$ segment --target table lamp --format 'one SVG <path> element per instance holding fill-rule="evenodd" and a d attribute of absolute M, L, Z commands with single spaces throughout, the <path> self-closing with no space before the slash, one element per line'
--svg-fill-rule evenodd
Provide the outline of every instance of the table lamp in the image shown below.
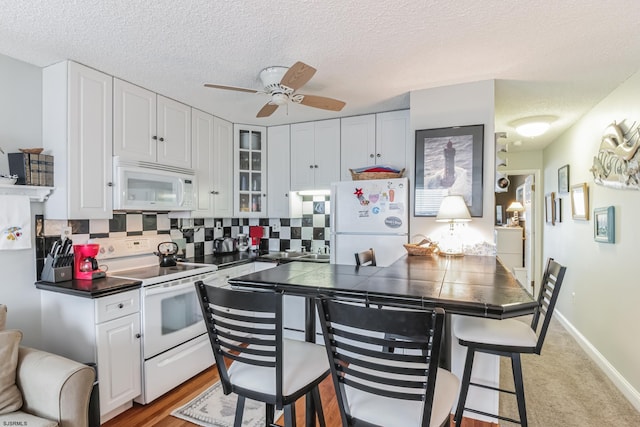
<path fill-rule="evenodd" d="M 455 225 L 458 223 L 471 221 L 471 217 L 463 197 L 459 195 L 450 195 L 443 198 L 438 212 L 436 218 L 436 222 L 448 222 L 450 226 L 449 229 L 449 239 L 440 245 L 440 254 L 447 256 L 463 256 L 462 243 L 460 237 L 456 234 Z"/>
<path fill-rule="evenodd" d="M 525 210 L 523 206 L 520 202 L 516 201 L 513 201 L 506 210 L 508 212 L 513 212 L 512 223 L 513 226 L 519 226 L 519 212 L 523 212 Z"/>

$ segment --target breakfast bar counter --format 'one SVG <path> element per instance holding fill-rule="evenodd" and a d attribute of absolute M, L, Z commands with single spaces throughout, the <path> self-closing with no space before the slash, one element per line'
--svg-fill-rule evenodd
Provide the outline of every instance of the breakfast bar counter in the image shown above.
<path fill-rule="evenodd" d="M 388 267 L 358 267 L 349 265 L 302 263 L 294 262 L 231 279 L 229 283 L 234 286 L 279 291 L 289 294 L 309 297 L 323 295 L 357 299 L 380 304 L 404 307 L 443 307 L 448 314 L 458 314 L 502 319 L 532 313 L 537 305 L 536 301 L 517 281 L 495 256 L 442 257 L 437 255 L 424 256 L 404 256 Z"/>

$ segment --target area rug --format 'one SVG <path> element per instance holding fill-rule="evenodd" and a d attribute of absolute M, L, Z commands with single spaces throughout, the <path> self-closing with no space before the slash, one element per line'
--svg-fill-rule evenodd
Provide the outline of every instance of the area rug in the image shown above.
<path fill-rule="evenodd" d="M 171 415 L 198 425 L 206 427 L 233 427 L 234 422 L 237 397 L 234 393 L 228 395 L 224 395 L 221 383 L 217 382 L 190 402 L 183 406 L 172 411 Z M 265 425 L 265 404 L 250 399 L 246 399 L 243 415 L 243 421 L 242 426 L 247 427 L 257 427 Z M 281 411 L 276 411 L 276 420 L 281 416 Z"/>

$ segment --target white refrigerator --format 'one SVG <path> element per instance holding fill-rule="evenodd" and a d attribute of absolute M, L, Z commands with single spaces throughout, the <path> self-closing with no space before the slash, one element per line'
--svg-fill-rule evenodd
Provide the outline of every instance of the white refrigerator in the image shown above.
<path fill-rule="evenodd" d="M 388 266 L 407 253 L 402 244 L 408 243 L 409 216 L 408 178 L 387 179 L 337 182 L 331 185 L 330 219 L 331 231 L 330 241 L 331 249 L 331 263 L 355 265 L 355 253 L 371 248 L 375 251 L 377 266 Z"/>

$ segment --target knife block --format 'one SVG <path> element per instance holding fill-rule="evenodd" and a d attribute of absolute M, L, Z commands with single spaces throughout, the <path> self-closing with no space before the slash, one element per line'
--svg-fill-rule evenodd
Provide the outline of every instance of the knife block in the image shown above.
<path fill-rule="evenodd" d="M 41 276 L 41 280 L 43 281 L 55 283 L 72 280 L 73 278 L 73 272 L 72 268 L 73 264 L 73 254 L 61 255 L 54 257 L 50 254 L 48 254 L 44 264 Z M 53 267 L 61 264 L 66 264 L 63 266 Z"/>

